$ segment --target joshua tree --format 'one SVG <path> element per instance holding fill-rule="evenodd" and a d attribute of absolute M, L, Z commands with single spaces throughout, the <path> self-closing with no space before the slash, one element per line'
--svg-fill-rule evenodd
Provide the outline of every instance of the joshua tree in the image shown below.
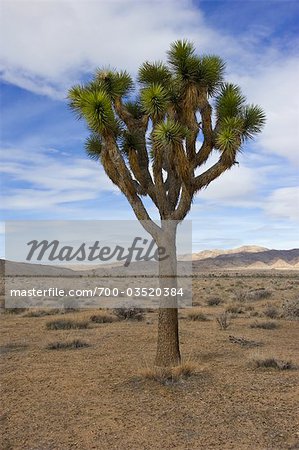
<path fill-rule="evenodd" d="M 167 62 L 146 62 L 139 68 L 136 92 L 131 76 L 125 71 L 99 69 L 91 82 L 71 88 L 68 96 L 71 107 L 79 117 L 84 118 L 91 133 L 86 142 L 86 149 L 88 156 L 100 162 L 108 176 L 127 198 L 137 218 L 159 246 L 167 246 L 172 274 L 176 275 L 176 227 L 188 214 L 195 194 L 206 187 L 223 173 L 237 163 L 236 158 L 244 143 L 260 132 L 265 122 L 265 116 L 261 107 L 246 104 L 246 100 L 238 86 L 224 81 L 225 64 L 217 55 L 196 55 L 194 45 L 186 40 L 173 42 L 167 54 Z M 178 311 L 175 303 L 168 305 L 166 299 L 159 307 L 158 338 L 156 365 L 162 366 L 177 365 L 180 359 L 178 328 Z M 161 222 L 160 226 L 150 218 L 142 200 L 147 195 L 159 211 Z M 214 165 L 200 172 L 199 168 L 205 164 L 213 151 L 219 153 L 219 159 Z M 165 272 L 169 270 L 169 261 L 166 269 L 160 261 L 161 283 Z M 172 282 L 175 286 L 175 276 Z"/>

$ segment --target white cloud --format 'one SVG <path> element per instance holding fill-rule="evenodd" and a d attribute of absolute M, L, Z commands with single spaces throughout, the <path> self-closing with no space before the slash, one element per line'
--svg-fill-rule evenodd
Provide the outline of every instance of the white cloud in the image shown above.
<path fill-rule="evenodd" d="M 40 1 L 2 1 L 2 36 L 5 42 L 1 49 L 2 70 L 4 79 L 31 90 L 51 95 L 57 95 L 80 73 L 89 71 L 100 65 L 110 65 L 135 70 L 145 57 L 154 59 L 162 57 L 170 42 L 179 37 L 194 35 L 194 30 L 202 24 L 202 14 L 188 1 L 171 0 L 173 1 L 153 2 L 122 1 L 118 2 L 98 1 Z M 57 92 L 51 87 L 51 83 L 56 86 Z"/>
<path fill-rule="evenodd" d="M 290 220 L 299 221 L 299 187 L 287 187 L 285 188 L 281 188 L 273 191 L 266 201 L 264 207 L 265 212 L 270 216 L 280 218 L 286 218 Z"/>
<path fill-rule="evenodd" d="M 57 207 L 66 203 L 73 202 L 77 202 L 95 199 L 103 192 L 119 192 L 107 177 L 100 165 L 82 158 L 65 157 L 61 156 L 57 160 L 56 154 L 43 152 L 33 153 L 26 152 L 22 149 L 2 149 L 3 157 L 1 171 L 2 177 L 9 174 L 10 180 L 14 180 L 14 187 L 8 188 L 6 194 L 2 196 L 2 208 L 13 210 L 40 210 Z M 21 183 L 23 188 L 17 187 Z"/>
<path fill-rule="evenodd" d="M 267 121 L 264 131 L 257 137 L 257 144 L 269 153 L 274 153 L 288 159 L 295 164 L 299 164 L 299 98 L 298 91 L 299 59 L 285 56 L 271 63 L 257 65 L 255 74 L 250 76 L 243 75 L 234 77 L 242 86 L 250 101 L 260 104 L 266 112 Z"/>
<path fill-rule="evenodd" d="M 261 175 L 264 169 L 257 170 L 249 168 L 243 165 L 235 165 L 231 170 L 227 171 L 209 185 L 206 189 L 199 192 L 197 196 L 198 200 L 204 200 L 206 204 L 213 205 L 231 206 L 250 207 L 257 207 L 257 200 L 256 196 L 261 186 L 261 182 L 262 178 Z"/>
<path fill-rule="evenodd" d="M 240 63 L 240 58 L 247 57 L 243 45 L 227 34 L 221 33 L 207 25 L 199 8 L 191 0 L 137 1 L 84 1 L 80 0 L 46 1 L 15 1 L 3 0 L 2 5 L 2 37 L 5 42 L 1 49 L 2 75 L 4 80 L 35 92 L 55 97 L 63 97 L 67 86 L 83 74 L 89 72 L 102 65 L 109 65 L 127 69 L 134 72 L 145 59 L 153 60 L 165 58 L 165 53 L 170 43 L 179 38 L 187 38 L 193 40 L 201 52 L 218 52 L 225 57 Z"/>

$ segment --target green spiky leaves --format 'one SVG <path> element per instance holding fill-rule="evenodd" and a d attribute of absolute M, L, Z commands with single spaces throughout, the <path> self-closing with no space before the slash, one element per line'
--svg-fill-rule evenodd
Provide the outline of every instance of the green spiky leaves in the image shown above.
<path fill-rule="evenodd" d="M 220 120 L 224 119 L 238 116 L 241 112 L 243 107 L 246 100 L 242 94 L 239 86 L 229 83 L 224 83 L 221 88 L 218 98 L 216 100 L 216 108 L 217 116 Z"/>
<path fill-rule="evenodd" d="M 88 157 L 96 161 L 100 159 L 101 154 L 103 147 L 102 140 L 100 136 L 95 133 L 93 133 L 86 139 L 85 144 L 85 150 Z"/>
<path fill-rule="evenodd" d="M 182 82 L 186 82 L 191 81 L 195 79 L 198 72 L 199 61 L 198 57 L 194 55 L 195 51 L 194 44 L 186 40 L 178 40 L 173 43 L 170 48 L 168 52 L 168 62 L 170 66 L 181 80 Z"/>
<path fill-rule="evenodd" d="M 168 84 L 171 78 L 171 73 L 167 66 L 161 62 L 157 62 L 153 63 L 145 62 L 140 68 L 138 74 L 138 81 L 142 84 L 147 85 L 151 84 L 156 83 L 160 84 L 164 86 Z"/>
<path fill-rule="evenodd" d="M 153 132 L 153 141 L 157 148 L 163 148 L 168 146 L 173 145 L 181 144 L 188 134 L 188 130 L 184 126 L 177 122 L 172 120 L 167 120 L 166 122 L 162 122 L 158 124 L 155 128 Z"/>
<path fill-rule="evenodd" d="M 266 121 L 266 117 L 264 111 L 259 106 L 255 105 L 247 105 L 244 109 L 242 114 L 243 120 L 243 137 L 246 139 L 250 139 L 254 138 L 255 134 L 257 134 L 261 132 L 264 126 Z"/>
<path fill-rule="evenodd" d="M 130 93 L 133 88 L 133 81 L 131 77 L 128 72 L 124 71 L 119 72 L 110 70 L 101 69 L 98 70 L 96 75 L 95 82 L 98 82 L 100 88 L 101 88 L 107 92 L 111 99 L 115 99 L 117 97 L 121 97 Z"/>
<path fill-rule="evenodd" d="M 241 118 L 232 117 L 228 117 L 223 120 L 218 134 L 216 140 L 216 144 L 217 148 L 218 148 L 224 152 L 228 153 L 235 152 L 239 148 L 241 141 L 241 137 L 243 126 L 243 122 Z"/>
<path fill-rule="evenodd" d="M 225 147 L 223 139 L 226 139 L 227 144 L 233 140 L 233 135 L 238 129 L 239 139 L 243 142 L 248 139 L 252 139 L 256 133 L 261 132 L 266 120 L 264 111 L 260 107 L 253 105 L 246 105 L 246 99 L 243 95 L 239 86 L 232 84 L 226 83 L 222 85 L 220 93 L 216 100 L 216 112 L 220 127 L 220 133 L 218 133 L 218 145 L 220 149 L 219 141 L 222 141 L 222 147 Z"/>
<path fill-rule="evenodd" d="M 116 130 L 117 124 L 111 104 L 111 100 L 106 92 L 102 90 L 92 90 L 88 87 L 84 88 L 81 86 L 75 86 L 69 91 L 70 107 L 75 111 L 79 118 L 84 118 L 86 121 L 89 128 L 97 133 L 103 134 L 109 131 Z"/>
<path fill-rule="evenodd" d="M 125 104 L 127 110 L 136 120 L 141 119 L 144 113 L 142 106 L 139 101 L 127 101 Z"/>
<path fill-rule="evenodd" d="M 225 68 L 225 64 L 222 59 L 217 56 L 213 55 L 207 55 L 200 58 L 197 77 L 197 82 L 206 86 L 208 95 L 210 96 L 215 94 L 219 88 L 222 82 Z"/>
<path fill-rule="evenodd" d="M 134 132 L 124 131 L 121 140 L 121 149 L 124 154 L 129 154 L 130 150 L 134 150 L 138 152 L 138 151 L 142 149 L 145 144 L 145 140 L 143 135 L 139 132 Z"/>
<path fill-rule="evenodd" d="M 141 95 L 141 102 L 145 113 L 149 115 L 154 121 L 162 119 L 166 112 L 168 105 L 168 93 L 161 84 L 157 84 L 155 83 L 146 88 L 143 89 Z"/>

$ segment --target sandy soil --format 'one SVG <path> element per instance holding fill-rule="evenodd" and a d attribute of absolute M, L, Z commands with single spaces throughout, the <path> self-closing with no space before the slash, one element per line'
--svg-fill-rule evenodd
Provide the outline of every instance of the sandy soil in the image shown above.
<path fill-rule="evenodd" d="M 140 373 L 152 365 L 155 355 L 157 312 L 148 312 L 142 322 L 127 321 L 99 324 L 90 322 L 90 328 L 79 330 L 48 330 L 45 323 L 60 318 L 88 320 L 95 311 L 83 311 L 43 317 L 26 317 L 26 313 L 19 314 L 1 313 L 1 374 L 2 380 L 1 423 L 3 450 L 30 450 L 105 449 L 132 450 L 200 449 L 271 450 L 299 448 L 299 420 L 296 412 L 298 370 L 259 369 L 252 367 L 251 360 L 256 354 L 288 360 L 299 366 L 298 348 L 299 328 L 297 320 L 274 319 L 279 328 L 271 330 L 249 327 L 254 321 L 270 321 L 264 314 L 268 304 L 276 305 L 279 312 L 283 300 L 299 298 L 299 280 L 292 275 L 281 277 L 203 277 L 194 281 L 194 302 L 197 309 L 207 315 L 208 321 L 188 321 L 189 310 L 180 311 L 180 331 L 183 359 L 195 363 L 195 370 L 191 377 L 174 383 L 165 383 L 144 379 Z M 269 288 L 273 294 L 267 299 L 249 300 L 241 304 L 233 299 L 237 291 L 261 287 Z M 239 305 L 243 311 L 234 315 L 227 330 L 220 330 L 214 319 L 230 305 Z M 47 343 L 64 342 L 77 338 L 91 345 L 87 348 L 68 350 L 47 350 Z M 258 348 L 243 347 L 229 340 L 229 335 L 263 343 Z M 217 306 L 207 306 L 206 301 L 217 295 L 223 302 Z"/>

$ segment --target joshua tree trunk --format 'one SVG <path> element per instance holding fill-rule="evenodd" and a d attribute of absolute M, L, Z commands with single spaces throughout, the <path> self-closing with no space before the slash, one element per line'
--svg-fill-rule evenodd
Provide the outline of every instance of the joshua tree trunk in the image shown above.
<path fill-rule="evenodd" d="M 159 261 L 159 276 L 160 286 L 163 292 L 167 290 L 169 294 L 161 297 L 158 318 L 158 335 L 157 350 L 155 364 L 158 366 L 177 366 L 180 362 L 179 338 L 178 327 L 178 311 L 176 291 L 177 289 L 177 264 L 176 241 L 176 230 L 177 224 L 172 221 L 165 221 L 162 226 L 162 235 L 159 240 L 159 246 L 166 249 L 167 258 Z M 170 294 L 175 292 L 175 296 Z"/>

